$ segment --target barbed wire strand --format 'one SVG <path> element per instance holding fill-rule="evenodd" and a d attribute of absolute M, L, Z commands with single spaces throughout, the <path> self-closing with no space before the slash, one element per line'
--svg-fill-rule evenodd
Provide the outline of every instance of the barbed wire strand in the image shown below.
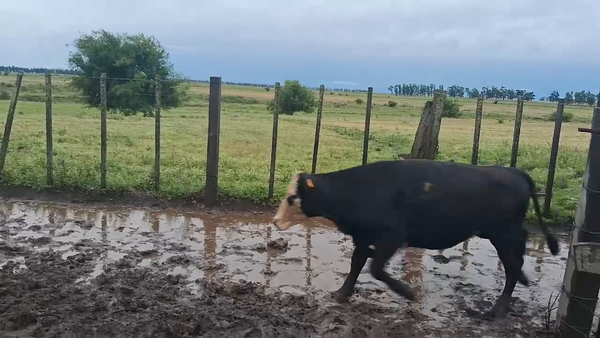
<path fill-rule="evenodd" d="M 597 303 L 600 298 L 596 297 L 597 298 L 588 298 L 584 297 L 576 296 L 569 292 L 563 284 L 560 289 L 562 294 L 566 295 L 566 297 L 580 304 L 583 308 L 587 310 L 592 314 L 593 318 L 597 318 L 600 319 L 600 316 L 586 304 L 585 305 L 584 301 Z M 562 316 L 558 318 L 563 324 L 575 331 L 579 333 L 584 337 L 589 337 L 581 330 L 592 332 L 594 326 L 586 327 L 576 327 L 566 322 Z M 559 328 L 557 331 L 562 335 Z"/>

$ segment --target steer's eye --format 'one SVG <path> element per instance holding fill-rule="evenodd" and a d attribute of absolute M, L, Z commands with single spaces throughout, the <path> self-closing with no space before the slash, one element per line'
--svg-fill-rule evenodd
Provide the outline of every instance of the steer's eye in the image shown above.
<path fill-rule="evenodd" d="M 291 195 L 287 197 L 287 201 L 289 206 L 292 206 L 294 203 L 294 201 L 297 197 L 297 195 Z"/>

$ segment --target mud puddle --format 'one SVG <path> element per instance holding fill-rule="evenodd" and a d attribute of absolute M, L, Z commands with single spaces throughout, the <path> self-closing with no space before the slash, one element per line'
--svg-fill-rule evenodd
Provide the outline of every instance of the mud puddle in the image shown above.
<path fill-rule="evenodd" d="M 386 268 L 392 275 L 409 283 L 419 300 L 411 303 L 393 293 L 369 275 L 367 263 L 357 283 L 355 293 L 348 304 L 338 304 L 331 299 L 331 292 L 339 288 L 349 270 L 352 241 L 319 219 L 281 233 L 270 226 L 270 214 L 239 215 L 235 214 L 184 213 L 146 209 L 86 209 L 76 205 L 0 201 L 0 333 L 6 337 L 86 336 L 109 337 L 203 336 L 278 337 L 282 336 L 357 337 L 502 337 L 529 337 L 531 330 L 542 329 L 544 313 L 552 292 L 556 295 L 562 280 L 567 250 L 566 237 L 561 237 L 561 255 L 552 258 L 541 235 L 531 234 L 523 269 L 532 282 L 529 288 L 518 285 L 514 293 L 515 301 L 507 318 L 490 322 L 478 319 L 472 314 L 489 309 L 504 286 L 504 271 L 493 247 L 487 240 L 476 238 L 443 252 L 413 249 L 398 252 Z"/>

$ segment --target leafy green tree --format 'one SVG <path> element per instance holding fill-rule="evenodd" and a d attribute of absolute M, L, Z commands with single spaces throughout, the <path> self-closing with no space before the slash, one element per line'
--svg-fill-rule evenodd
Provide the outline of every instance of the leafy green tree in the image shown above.
<path fill-rule="evenodd" d="M 574 101 L 574 95 L 572 91 L 571 92 L 567 92 L 565 95 L 565 104 L 567 104 L 568 105 L 573 103 Z"/>
<path fill-rule="evenodd" d="M 100 107 L 100 77 L 103 72 L 107 74 L 106 88 L 107 92 L 107 108 L 112 112 L 119 112 L 129 116 L 140 112 L 147 116 L 153 116 L 153 107 L 155 103 L 155 93 L 154 80 L 157 75 L 162 79 L 161 106 L 164 110 L 180 106 L 186 98 L 187 86 L 181 85 L 184 79 L 175 73 L 169 59 L 169 54 L 155 38 L 139 34 L 132 35 L 111 33 L 104 30 L 94 31 L 90 34 L 83 34 L 75 40 L 74 44 L 76 51 L 69 56 L 69 67 L 78 74 L 71 79 L 71 85 L 83 94 L 87 105 L 93 107 Z"/>
<path fill-rule="evenodd" d="M 297 80 L 285 80 L 284 84 L 279 91 L 279 112 L 288 115 L 292 115 L 297 112 L 304 111 L 302 112 L 312 113 L 316 105 L 316 96 L 314 92 L 305 86 L 304 86 Z M 267 109 L 273 112 L 274 103 L 274 99 L 268 103 Z"/>
<path fill-rule="evenodd" d="M 553 102 L 557 102 L 560 97 L 559 91 L 555 90 L 548 96 L 548 101 Z"/>

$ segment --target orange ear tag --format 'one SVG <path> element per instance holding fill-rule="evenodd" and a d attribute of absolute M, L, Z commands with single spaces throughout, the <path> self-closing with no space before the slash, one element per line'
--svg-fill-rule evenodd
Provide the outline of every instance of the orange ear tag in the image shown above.
<path fill-rule="evenodd" d="M 306 182 L 307 186 L 311 188 L 314 188 L 314 185 L 311 179 L 307 179 Z"/>

